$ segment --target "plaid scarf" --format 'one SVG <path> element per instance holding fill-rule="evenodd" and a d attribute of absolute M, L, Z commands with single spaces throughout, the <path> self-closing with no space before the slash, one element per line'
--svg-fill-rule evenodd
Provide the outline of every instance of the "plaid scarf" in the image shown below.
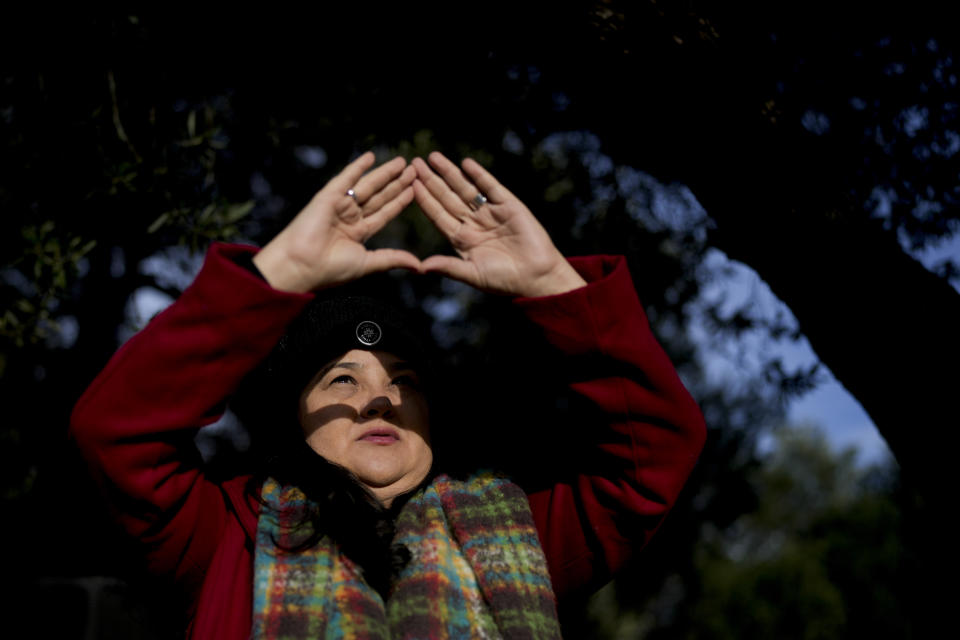
<path fill-rule="evenodd" d="M 303 538 L 303 529 L 298 527 L 307 502 L 301 490 L 267 479 L 261 494 L 268 508 L 259 517 L 254 565 L 254 616 L 251 638 L 285 640 L 312 638 L 374 640 L 393 638 L 439 639 L 444 638 L 561 638 L 552 587 L 526 495 L 515 484 L 489 473 L 479 473 L 462 482 L 441 474 L 407 501 L 397 518 L 395 542 L 406 545 L 412 558 L 391 588 L 386 602 L 364 581 L 358 567 L 325 536 L 314 547 L 298 552 L 284 551 Z"/>

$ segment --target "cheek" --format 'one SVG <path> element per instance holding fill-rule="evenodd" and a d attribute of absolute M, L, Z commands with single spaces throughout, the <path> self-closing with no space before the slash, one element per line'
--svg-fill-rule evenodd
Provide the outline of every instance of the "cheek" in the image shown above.
<path fill-rule="evenodd" d="M 348 430 L 353 421 L 348 416 L 349 408 L 340 403 L 332 403 L 323 402 L 315 395 L 311 397 L 306 397 L 301 402 L 299 413 L 299 424 L 304 438 L 309 446 L 318 453 L 331 460 L 338 458 L 349 439 Z"/>
<path fill-rule="evenodd" d="M 407 391 L 403 394 L 402 399 L 404 405 L 409 407 L 411 411 L 417 414 L 423 422 L 427 422 L 429 418 L 429 403 L 425 394 L 421 389 Z"/>
<path fill-rule="evenodd" d="M 423 413 L 423 420 L 422 427 L 418 430 L 419 440 L 415 455 L 415 461 L 414 466 L 419 469 L 429 470 L 432 466 L 433 462 L 433 447 L 427 413 Z"/>
<path fill-rule="evenodd" d="M 301 396 L 298 409 L 298 420 L 305 437 L 310 438 L 312 434 L 321 429 L 339 423 L 354 421 L 357 417 L 356 409 L 351 405 L 349 389 L 340 387 L 329 389 L 321 389 L 315 388 Z"/>
<path fill-rule="evenodd" d="M 430 443 L 430 415 L 429 408 L 425 400 L 420 399 L 412 403 L 410 421 L 410 428 L 415 431 L 423 437 L 424 441 L 428 444 Z"/>
<path fill-rule="evenodd" d="M 410 458 L 408 464 L 412 471 L 420 471 L 429 470 L 433 462 L 433 451 L 429 435 L 429 431 L 418 435 L 423 436 L 417 438 L 411 450 Z"/>
<path fill-rule="evenodd" d="M 344 465 L 350 440 L 346 429 L 334 422 L 321 425 L 304 425 L 305 441 L 311 449 L 331 462 Z"/>

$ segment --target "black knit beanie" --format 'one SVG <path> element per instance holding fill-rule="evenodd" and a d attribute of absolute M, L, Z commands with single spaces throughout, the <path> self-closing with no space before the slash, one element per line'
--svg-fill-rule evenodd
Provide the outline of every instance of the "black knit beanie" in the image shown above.
<path fill-rule="evenodd" d="M 425 384 L 432 373 L 429 339 L 424 326 L 398 307 L 380 299 L 367 296 L 332 293 L 311 301 L 300 315 L 290 326 L 267 360 L 267 373 L 271 387 L 289 397 L 298 396 L 321 368 L 335 358 L 353 349 L 375 350 L 389 352 L 407 361 L 418 373 Z"/>

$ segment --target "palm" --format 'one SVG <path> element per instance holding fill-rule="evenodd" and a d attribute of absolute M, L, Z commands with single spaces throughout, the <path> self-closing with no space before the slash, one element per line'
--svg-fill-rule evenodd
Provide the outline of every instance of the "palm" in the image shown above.
<path fill-rule="evenodd" d="M 553 244 L 546 232 L 526 206 L 475 162 L 466 161 L 464 165 L 476 182 L 476 186 L 442 155 L 435 153 L 429 158 L 441 175 L 436 174 L 420 159 L 413 161 L 419 178 L 414 184 L 417 201 L 431 220 L 450 241 L 460 257 L 432 256 L 423 262 L 424 270 L 439 272 L 485 290 L 512 295 L 544 295 L 561 292 L 582 285 L 583 281 L 569 265 Z M 480 206 L 468 204 L 479 190 L 487 194 L 488 200 Z"/>
<path fill-rule="evenodd" d="M 488 204 L 472 212 L 462 222 L 458 230 L 450 239 L 454 248 L 475 272 L 478 285 L 483 289 L 506 292 L 522 289 L 524 281 L 537 278 L 549 272 L 555 266 L 558 253 L 546 233 L 526 207 L 517 199 L 499 204 Z"/>
<path fill-rule="evenodd" d="M 363 243 L 403 210 L 413 197 L 412 182 L 416 172 L 398 157 L 363 176 L 363 172 L 373 164 L 373 154 L 368 153 L 353 162 L 325 186 L 282 232 L 265 247 L 255 259 L 256 264 L 275 288 L 303 292 L 344 283 L 374 272 L 399 267 L 417 270 L 420 265 L 419 260 L 407 252 L 394 249 L 368 250 Z M 348 188 L 356 192 L 356 198 L 347 195 Z"/>
<path fill-rule="evenodd" d="M 325 268 L 329 273 L 327 278 L 331 285 L 350 281 L 363 276 L 370 272 L 370 261 L 372 253 L 363 244 L 379 230 L 369 220 L 358 215 L 351 215 L 346 219 L 341 216 L 333 216 L 328 229 L 313 242 L 313 253 L 324 253 L 327 257 Z"/>

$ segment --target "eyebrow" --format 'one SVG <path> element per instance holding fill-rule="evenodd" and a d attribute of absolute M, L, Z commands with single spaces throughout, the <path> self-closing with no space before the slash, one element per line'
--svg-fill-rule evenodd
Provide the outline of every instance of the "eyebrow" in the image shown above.
<path fill-rule="evenodd" d="M 359 369 L 360 365 L 358 363 L 350 362 L 334 362 L 325 366 L 314 376 L 313 380 L 318 381 L 335 368 Z"/>

